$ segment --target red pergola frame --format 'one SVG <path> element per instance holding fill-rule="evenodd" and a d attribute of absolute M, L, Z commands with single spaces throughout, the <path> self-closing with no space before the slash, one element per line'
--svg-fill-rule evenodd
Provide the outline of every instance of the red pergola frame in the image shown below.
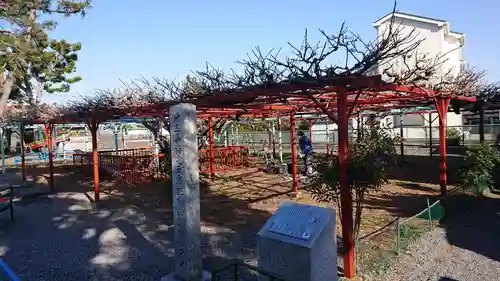
<path fill-rule="evenodd" d="M 291 136 L 293 192 L 299 191 L 296 166 L 295 113 L 326 114 L 338 127 L 338 163 L 340 171 L 340 182 L 343 244 L 345 248 L 344 261 L 344 273 L 347 278 L 354 278 L 354 247 L 352 195 L 348 185 L 347 161 L 348 151 L 348 125 L 349 115 L 353 115 L 366 111 L 384 111 L 392 109 L 434 105 L 439 115 L 440 134 L 440 179 L 441 195 L 446 196 L 446 115 L 451 98 L 473 102 L 477 101 L 474 97 L 456 96 L 451 93 L 440 93 L 420 87 L 384 83 L 379 76 L 359 76 L 324 79 L 305 83 L 284 83 L 266 87 L 256 87 L 218 93 L 184 101 L 197 106 L 198 118 L 207 118 L 209 127 L 210 175 L 214 174 L 213 161 L 213 137 L 212 118 L 227 118 L 235 116 L 254 118 L 289 116 L 291 124 Z M 89 125 L 92 135 L 92 148 L 95 200 L 99 201 L 99 176 L 96 132 L 99 122 L 125 116 L 140 117 L 165 116 L 170 106 L 181 102 L 167 102 L 130 107 L 96 110 L 86 112 L 68 113 L 48 121 L 32 120 L 26 123 L 45 123 L 50 127 L 54 124 L 86 121 Z M 50 188 L 54 187 L 53 170 L 53 162 L 50 160 Z M 52 159 L 51 145 L 49 145 L 49 159 Z"/>

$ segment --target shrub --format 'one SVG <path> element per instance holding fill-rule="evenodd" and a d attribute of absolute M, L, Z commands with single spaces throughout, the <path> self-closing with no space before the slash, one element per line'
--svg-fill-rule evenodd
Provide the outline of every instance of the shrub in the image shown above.
<path fill-rule="evenodd" d="M 347 161 L 348 167 L 348 183 L 351 191 L 354 195 L 355 203 L 354 232 L 356 236 L 359 234 L 362 211 L 365 195 L 371 191 L 379 189 L 381 185 L 388 182 L 389 173 L 392 168 L 396 166 L 396 162 L 397 156 L 395 146 L 398 142 L 397 138 L 390 136 L 388 131 L 380 128 L 374 128 L 366 131 L 364 137 L 355 143 L 351 143 L 349 148 Z M 318 166 L 316 169 L 319 175 L 307 189 L 312 195 L 315 200 L 322 202 L 334 203 L 339 207 L 340 203 L 339 168 L 336 157 L 324 156 L 318 162 Z M 343 219 L 341 211 L 339 212 L 341 221 Z"/>
<path fill-rule="evenodd" d="M 482 192 L 481 185 L 483 184 L 490 187 L 494 184 L 493 180 L 494 170 L 499 170 L 500 155 L 497 149 L 484 144 L 482 144 L 468 149 L 462 166 L 459 170 L 459 173 L 461 184 L 464 188 L 471 189 L 478 194 Z"/>
<path fill-rule="evenodd" d="M 462 137 L 462 133 L 456 128 L 449 128 L 447 129 L 446 130 L 446 141 L 447 145 L 452 146 L 458 146 Z"/>

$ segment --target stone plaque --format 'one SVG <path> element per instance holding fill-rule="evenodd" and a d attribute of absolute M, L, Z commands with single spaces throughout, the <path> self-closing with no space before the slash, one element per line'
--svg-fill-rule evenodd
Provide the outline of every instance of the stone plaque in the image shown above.
<path fill-rule="evenodd" d="M 293 281 L 313 281 L 338 280 L 337 273 L 336 230 L 336 218 L 334 209 L 294 203 L 284 203 L 278 210 L 266 223 L 258 234 L 257 243 L 259 268 L 282 277 L 286 280 Z M 260 276 L 258 280 L 267 281 L 266 276 Z"/>
<path fill-rule="evenodd" d="M 267 225 L 268 227 L 267 231 L 279 234 L 302 240 L 307 241 L 311 238 L 311 234 L 318 231 L 318 225 L 323 225 L 325 217 L 322 214 L 322 209 L 315 208 L 314 206 L 302 205 L 285 205 L 280 208 Z"/>
<path fill-rule="evenodd" d="M 201 243 L 200 210 L 199 187 L 198 150 L 196 116 L 196 107 L 191 104 L 187 104 L 183 103 L 170 107 L 169 115 L 171 139 L 173 206 L 174 230 L 175 260 L 175 268 L 174 272 L 170 278 L 176 278 L 180 280 L 191 281 L 198 281 L 203 279 L 202 266 Z"/>

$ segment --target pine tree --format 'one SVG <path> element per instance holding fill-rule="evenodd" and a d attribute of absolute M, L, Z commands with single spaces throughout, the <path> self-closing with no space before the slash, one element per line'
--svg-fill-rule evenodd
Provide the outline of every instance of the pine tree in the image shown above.
<path fill-rule="evenodd" d="M 0 85 L 2 89 L 0 100 L 0 117 L 4 114 L 8 99 L 16 99 L 27 98 L 32 100 L 33 94 L 33 84 L 35 80 L 39 89 L 36 100 L 40 101 L 44 90 L 50 93 L 57 92 L 68 92 L 71 84 L 81 80 L 81 78 L 69 76 L 76 70 L 77 53 L 82 46 L 78 43 L 70 43 L 63 40 L 49 40 L 48 32 L 56 28 L 57 22 L 53 19 L 58 15 L 70 16 L 75 15 L 85 16 L 86 12 L 90 7 L 90 0 L 81 1 L 49 0 L 5 0 L 0 2 L 0 19 L 3 23 L 0 33 L 0 62 L 3 72 L 0 76 Z"/>

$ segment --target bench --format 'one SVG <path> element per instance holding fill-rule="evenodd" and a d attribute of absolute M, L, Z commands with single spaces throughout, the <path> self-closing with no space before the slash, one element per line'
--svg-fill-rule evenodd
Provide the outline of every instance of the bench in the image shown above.
<path fill-rule="evenodd" d="M 14 219 L 13 195 L 13 185 L 8 184 L 10 185 L 4 185 L 0 187 L 0 213 L 4 213 L 3 212 L 8 210 L 10 214 L 10 220 L 13 221 Z"/>

